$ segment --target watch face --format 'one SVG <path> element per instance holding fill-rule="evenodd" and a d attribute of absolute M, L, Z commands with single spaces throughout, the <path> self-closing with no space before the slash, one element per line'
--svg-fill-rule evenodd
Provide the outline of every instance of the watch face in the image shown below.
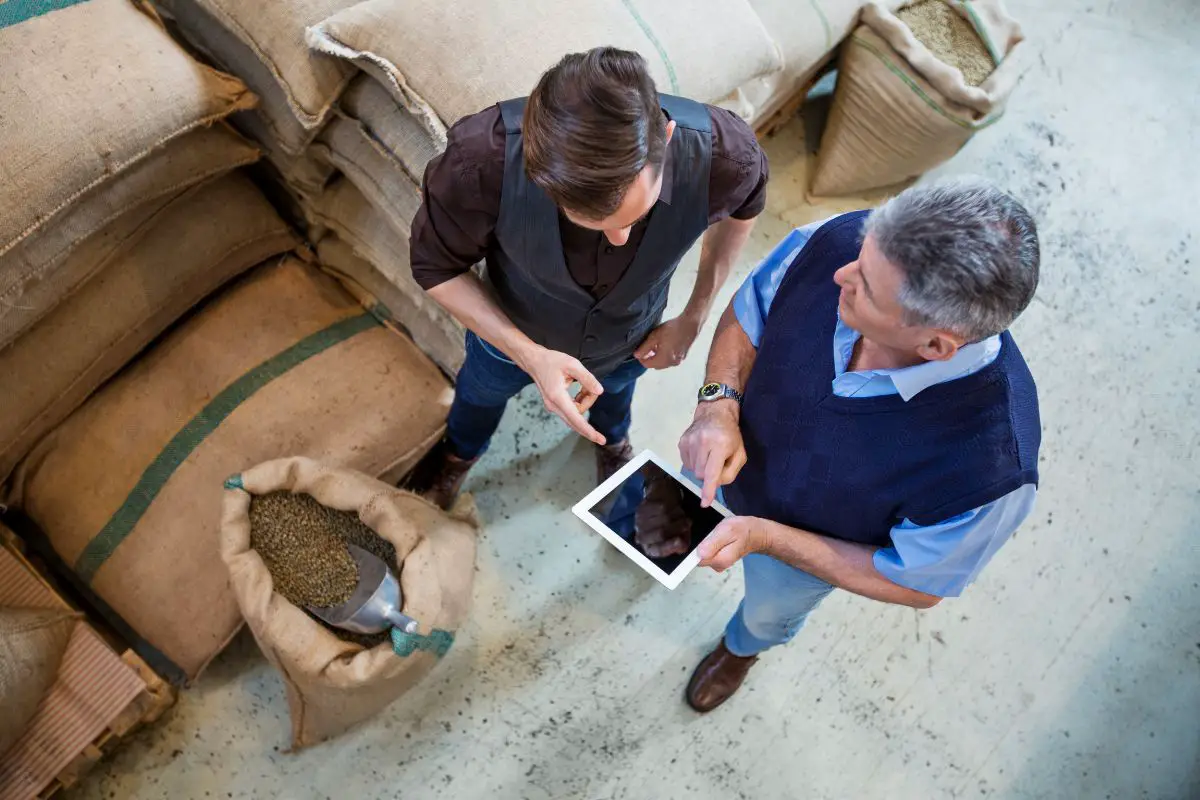
<path fill-rule="evenodd" d="M 706 398 L 715 397 L 721 393 L 721 385 L 713 382 L 702 387 L 701 391 L 701 395 Z"/>

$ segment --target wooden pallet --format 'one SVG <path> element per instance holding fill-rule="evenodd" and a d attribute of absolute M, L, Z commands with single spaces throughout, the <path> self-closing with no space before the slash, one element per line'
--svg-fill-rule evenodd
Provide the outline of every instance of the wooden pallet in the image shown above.
<path fill-rule="evenodd" d="M 89 745 L 85 747 L 39 794 L 39 798 L 48 798 L 78 783 L 81 777 L 99 761 L 118 747 L 121 741 L 143 726 L 155 722 L 173 705 L 177 697 L 177 690 L 165 681 L 131 649 L 114 646 L 113 634 L 90 618 L 83 619 L 111 649 L 121 653 L 120 658 L 136 672 L 144 687 Z M 63 606 L 74 609 L 74 605 L 67 601 L 51 579 L 27 557 L 21 540 L 4 526 L 0 524 L 0 546 L 15 558 L 26 571 L 49 591 Z"/>
<path fill-rule="evenodd" d="M 121 742 L 143 726 L 157 721 L 175 702 L 178 691 L 164 681 L 138 656 L 130 649 L 121 654 L 122 660 L 133 668 L 146 685 L 145 690 L 135 698 L 101 734 L 91 743 L 39 794 L 39 798 L 50 798 L 62 790 L 73 786 L 102 759 L 118 748 Z"/>

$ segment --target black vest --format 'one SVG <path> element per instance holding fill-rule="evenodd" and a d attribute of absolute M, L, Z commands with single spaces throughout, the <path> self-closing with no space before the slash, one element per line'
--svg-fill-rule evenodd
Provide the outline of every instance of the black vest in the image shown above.
<path fill-rule="evenodd" d="M 501 205 L 495 232 L 496 244 L 487 255 L 487 278 L 501 307 L 518 328 L 540 345 L 577 357 L 593 373 L 602 378 L 628 359 L 647 334 L 660 322 L 667 299 L 670 280 L 679 262 L 708 226 L 708 189 L 711 154 L 711 121 L 706 106 L 690 100 L 661 95 L 662 108 L 677 126 L 669 145 L 672 183 L 670 204 L 657 202 L 633 261 L 615 285 L 600 301 L 574 281 L 567 268 L 559 228 L 558 207 L 526 175 L 521 128 L 525 98 L 499 103 L 506 130 L 506 153 Z"/>
<path fill-rule="evenodd" d="M 1013 339 L 1007 332 L 1001 335 L 1001 351 L 994 361 L 974 374 L 927 388 L 906 402 L 899 395 L 859 398 L 834 396 L 833 338 L 840 290 L 833 280 L 834 271 L 857 258 L 865 211 L 842 215 L 820 227 L 793 261 L 775 296 L 747 385 L 740 424 L 748 461 L 733 484 L 724 488 L 728 507 L 739 515 L 756 516 L 840 539 L 885 547 L 891 545 L 890 530 L 906 518 L 919 525 L 932 525 L 991 502 L 1028 483 L 1037 484 L 1040 423 L 1035 383 Z"/>

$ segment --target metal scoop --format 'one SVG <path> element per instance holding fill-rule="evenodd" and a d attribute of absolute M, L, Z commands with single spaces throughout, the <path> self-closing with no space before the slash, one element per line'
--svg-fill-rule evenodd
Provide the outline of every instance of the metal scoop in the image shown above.
<path fill-rule="evenodd" d="M 311 612 L 329 624 L 351 631 L 368 634 L 383 632 L 393 627 L 410 634 L 418 632 L 418 621 L 400 612 L 402 597 L 399 583 L 384 561 L 371 553 L 352 544 L 346 545 L 358 568 L 358 583 L 350 598 L 340 605 L 328 607 L 308 607 Z"/>

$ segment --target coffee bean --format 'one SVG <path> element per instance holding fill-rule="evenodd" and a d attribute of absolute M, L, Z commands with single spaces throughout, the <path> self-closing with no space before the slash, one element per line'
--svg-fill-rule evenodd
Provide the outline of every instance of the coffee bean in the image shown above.
<path fill-rule="evenodd" d="M 379 557 L 394 571 L 397 563 L 395 547 L 361 522 L 354 513 L 326 507 L 307 494 L 279 491 L 253 497 L 250 505 L 251 547 L 259 553 L 272 577 L 275 590 L 289 601 L 307 611 L 307 607 L 327 607 L 340 604 L 349 599 L 357 584 L 358 568 L 345 545 L 354 544 Z M 386 634 L 363 636 L 325 625 L 342 638 L 370 647 L 386 639 Z"/>

